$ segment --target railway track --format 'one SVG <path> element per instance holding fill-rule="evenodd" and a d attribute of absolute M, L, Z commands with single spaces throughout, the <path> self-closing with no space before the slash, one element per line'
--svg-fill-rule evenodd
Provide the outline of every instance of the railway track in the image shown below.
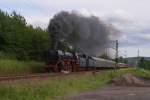
<path fill-rule="evenodd" d="M 0 76 L 0 81 L 4 81 L 13 80 L 26 79 L 37 77 L 46 77 L 47 75 L 47 77 L 51 75 L 49 74 L 27 74 L 25 75 L 4 75 Z"/>
<path fill-rule="evenodd" d="M 103 70 L 99 70 L 91 71 L 92 70 L 88 71 L 82 71 L 76 72 L 64 73 L 66 72 L 60 73 L 43 73 L 31 74 L 17 75 L 0 75 L 0 82 L 5 81 L 17 80 L 24 79 L 40 78 L 52 77 L 56 77 L 56 76 L 60 77 L 65 76 L 76 74 L 92 73 L 94 74 L 95 73 L 101 73 L 109 70 L 113 70 L 111 69 L 101 69 Z"/>
<path fill-rule="evenodd" d="M 66 76 L 76 74 L 90 73 L 91 72 L 92 73 L 94 71 L 79 71 L 81 72 L 77 72 L 63 73 L 43 73 L 31 74 L 17 75 L 0 75 L 0 82 L 5 81 L 10 81 L 24 79 L 40 78 L 52 77 L 61 76 L 59 77 Z M 99 72 L 103 72 L 101 71 L 96 71 Z"/>

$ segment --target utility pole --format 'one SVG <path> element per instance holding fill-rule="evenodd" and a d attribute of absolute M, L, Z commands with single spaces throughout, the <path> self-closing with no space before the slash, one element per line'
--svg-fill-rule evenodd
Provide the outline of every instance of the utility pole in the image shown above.
<path fill-rule="evenodd" d="M 119 68 L 118 67 L 118 46 L 119 44 L 117 39 L 116 41 L 116 52 L 115 56 L 116 64 L 115 69 Z"/>
<path fill-rule="evenodd" d="M 139 54 L 140 52 L 138 48 L 138 50 L 138 57 L 139 59 Z"/>
<path fill-rule="evenodd" d="M 138 67 L 138 65 L 140 58 L 139 60 L 140 56 L 140 50 L 138 48 L 137 55 L 136 67 Z"/>
<path fill-rule="evenodd" d="M 125 49 L 124 53 L 125 51 L 125 55 L 124 55 L 126 59 L 127 57 L 127 51 Z"/>
<path fill-rule="evenodd" d="M 106 59 L 108 59 L 108 52 L 106 47 L 105 50 Z"/>

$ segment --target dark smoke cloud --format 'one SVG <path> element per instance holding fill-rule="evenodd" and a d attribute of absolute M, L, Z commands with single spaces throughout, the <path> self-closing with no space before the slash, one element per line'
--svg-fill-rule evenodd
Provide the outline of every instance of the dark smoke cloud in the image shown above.
<path fill-rule="evenodd" d="M 76 12 L 68 12 L 62 11 L 54 16 L 52 20 L 50 22 L 48 29 L 52 36 L 59 40 L 60 41 L 65 41 L 71 44 L 71 45 L 79 50 L 81 50 L 87 54 L 92 55 L 99 55 L 104 53 L 105 48 L 107 48 L 110 42 L 110 40 L 116 38 L 117 35 L 118 37 L 118 30 L 117 30 L 111 25 L 109 25 L 100 20 L 98 17 L 94 16 L 84 16 Z"/>

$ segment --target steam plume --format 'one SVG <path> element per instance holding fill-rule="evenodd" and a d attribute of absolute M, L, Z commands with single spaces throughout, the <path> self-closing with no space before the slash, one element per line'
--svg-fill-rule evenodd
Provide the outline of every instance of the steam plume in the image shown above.
<path fill-rule="evenodd" d="M 76 12 L 68 12 L 62 11 L 54 16 L 52 20 L 51 20 L 49 24 L 48 29 L 54 39 L 54 41 L 58 40 L 61 41 L 65 41 L 69 43 L 74 47 L 79 50 L 81 50 L 87 54 L 92 55 L 99 55 L 104 53 L 105 47 L 106 49 L 109 45 L 111 38 L 112 37 L 116 36 L 118 34 L 118 30 L 117 30 L 111 25 L 109 25 L 100 20 L 98 17 L 94 16 L 88 16 L 90 17 L 84 16 Z M 57 45 L 56 43 L 55 45 Z"/>

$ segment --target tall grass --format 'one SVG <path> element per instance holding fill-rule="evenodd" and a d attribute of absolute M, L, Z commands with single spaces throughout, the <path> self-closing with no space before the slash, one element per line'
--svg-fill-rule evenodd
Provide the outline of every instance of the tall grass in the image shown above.
<path fill-rule="evenodd" d="M 38 73 L 43 72 L 43 63 L 39 62 L 31 61 L 25 61 L 11 60 L 3 59 L 5 60 L 0 60 L 0 75 L 11 74 L 21 74 L 34 73 Z"/>
<path fill-rule="evenodd" d="M 100 74 L 94 75 L 90 73 L 86 74 L 75 75 L 71 75 L 63 77 L 55 77 L 46 79 L 30 81 L 28 80 L 20 81 L 14 82 L 16 83 L 2 84 L 0 86 L 0 100 L 56 100 L 54 99 L 62 100 L 65 95 L 77 93 L 83 91 L 85 91 L 98 88 L 109 82 L 112 78 L 120 75 L 124 73 L 132 73 L 138 76 L 150 77 L 149 71 L 145 71 L 137 69 L 126 69 L 124 70 L 112 71 L 108 71 L 104 73 Z"/>
<path fill-rule="evenodd" d="M 28 81 L 18 82 L 17 84 L 1 85 L 0 88 L 0 100 L 56 100 L 54 99 L 62 100 L 62 96 L 63 96 L 66 94 L 75 93 L 88 90 L 90 89 L 94 89 L 98 86 L 100 86 L 104 84 L 109 81 L 109 79 L 105 77 L 107 77 L 107 75 L 103 75 L 103 77 L 98 76 L 94 76 L 91 74 L 87 74 L 89 75 L 83 75 L 81 76 L 77 75 L 69 76 L 61 78 L 55 77 L 57 78 L 51 78 L 46 80 L 30 82 Z"/>

